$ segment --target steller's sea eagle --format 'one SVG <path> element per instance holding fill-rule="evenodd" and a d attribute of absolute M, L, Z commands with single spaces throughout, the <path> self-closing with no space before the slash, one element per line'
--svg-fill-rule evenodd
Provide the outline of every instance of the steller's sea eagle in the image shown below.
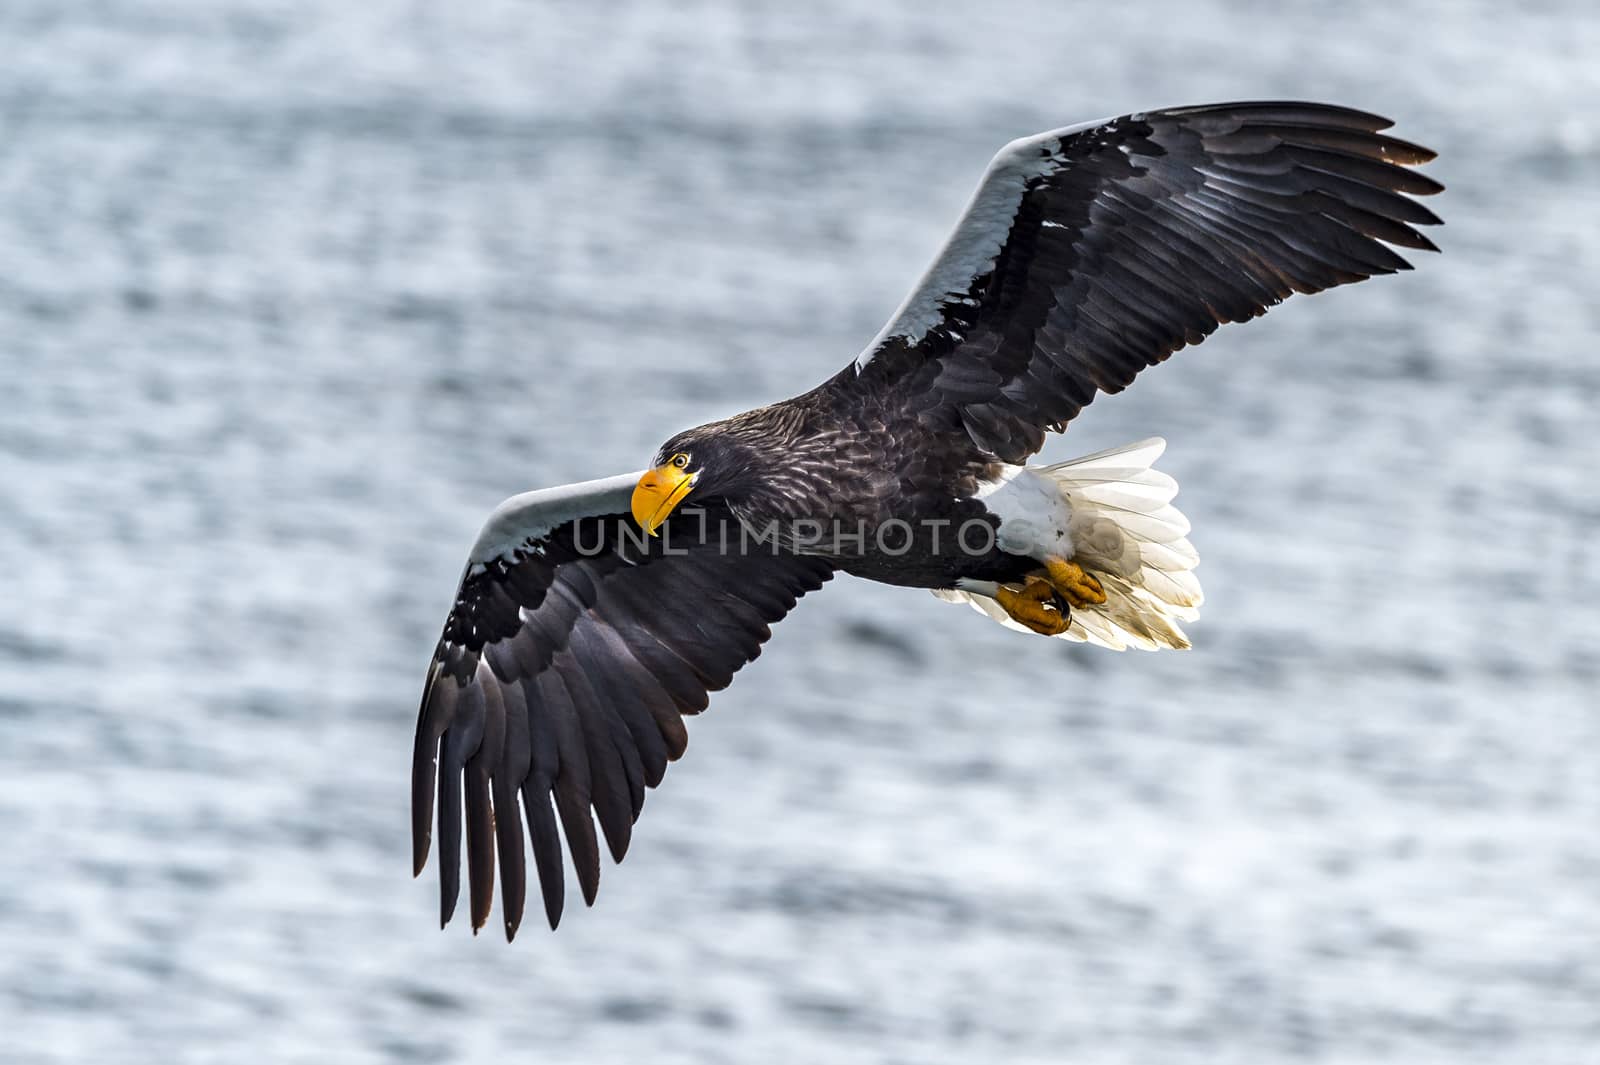
<path fill-rule="evenodd" d="M 1158 438 L 1051 467 L 1024 463 L 1100 392 L 1118 393 L 1142 370 L 1227 323 L 1255 317 L 1286 298 L 1409 268 L 1389 245 L 1436 250 L 1414 227 L 1440 221 L 1414 198 L 1443 187 L 1409 168 L 1435 153 L 1381 133 L 1391 122 L 1356 110 L 1311 103 L 1253 102 L 1154 110 L 1015 140 L 994 158 L 943 250 L 879 335 L 843 370 L 807 394 L 674 435 L 642 472 L 512 496 L 492 513 L 474 546 L 426 678 L 415 739 L 412 791 L 414 871 L 426 865 L 437 795 L 442 923 L 456 907 L 464 819 L 473 930 L 491 913 L 497 852 L 506 936 L 513 937 L 525 908 L 525 824 L 551 928 L 564 907 L 560 824 L 586 904 L 594 901 L 601 867 L 595 819 L 615 860 L 622 860 L 646 793 L 687 746 L 684 720 L 759 652 L 772 624 L 839 571 L 967 602 L 1011 627 L 1118 648 L 1188 647 L 1178 622 L 1195 618 L 1202 598 L 1173 479 L 1150 468 L 1164 446 Z"/>

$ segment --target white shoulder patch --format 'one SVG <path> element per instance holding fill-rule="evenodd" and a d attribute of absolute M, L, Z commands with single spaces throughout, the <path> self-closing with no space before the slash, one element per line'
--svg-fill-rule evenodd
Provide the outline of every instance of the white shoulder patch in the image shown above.
<path fill-rule="evenodd" d="M 877 336 L 870 342 L 856 360 L 857 371 L 869 364 L 879 347 L 891 337 L 902 337 L 915 344 L 941 319 L 941 304 L 968 291 L 975 279 L 991 270 L 1009 233 L 1028 180 L 1049 170 L 1056 162 L 1047 149 L 1057 134 L 1049 133 L 1014 141 L 995 155 L 956 226 L 924 275 Z"/>
<path fill-rule="evenodd" d="M 529 541 L 542 538 L 553 528 L 576 518 L 628 511 L 633 490 L 645 471 L 638 472 L 521 493 L 505 500 L 496 507 L 483 526 L 469 556 L 469 571 L 479 571 L 489 562 L 501 557 L 510 558 L 516 549 Z"/>
<path fill-rule="evenodd" d="M 1029 180 L 1059 167 L 1058 146 L 1060 139 L 1110 123 L 1111 119 L 1099 119 L 1018 139 L 1006 145 L 993 157 L 968 205 L 930 267 L 877 336 L 864 349 L 854 362 L 858 372 L 869 364 L 881 346 L 892 337 L 903 337 L 910 344 L 918 343 L 941 318 L 943 304 L 968 292 L 974 280 L 990 271 L 1004 247 Z"/>

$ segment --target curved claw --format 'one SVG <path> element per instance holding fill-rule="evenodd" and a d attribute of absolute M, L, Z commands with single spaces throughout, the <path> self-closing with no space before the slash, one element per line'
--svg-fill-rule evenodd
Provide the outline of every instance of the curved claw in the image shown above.
<path fill-rule="evenodd" d="M 1075 562 L 1057 558 L 1049 558 L 1045 564 L 1050 583 L 1060 595 L 1073 606 L 1082 607 L 1105 604 L 1107 597 L 1101 582 Z"/>
<path fill-rule="evenodd" d="M 1029 575 L 1020 591 L 1003 586 L 997 590 L 995 598 L 1012 619 L 1040 635 L 1055 636 L 1066 631 L 1070 625 L 1070 604 L 1057 590 L 1049 580 Z"/>

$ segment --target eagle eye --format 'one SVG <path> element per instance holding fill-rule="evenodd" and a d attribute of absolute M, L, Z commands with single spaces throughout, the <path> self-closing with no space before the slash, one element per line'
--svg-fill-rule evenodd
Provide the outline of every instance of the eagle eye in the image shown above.
<path fill-rule="evenodd" d="M 689 456 L 685 453 L 680 452 L 673 455 L 670 460 L 670 464 L 679 469 L 686 469 L 690 462 Z"/>

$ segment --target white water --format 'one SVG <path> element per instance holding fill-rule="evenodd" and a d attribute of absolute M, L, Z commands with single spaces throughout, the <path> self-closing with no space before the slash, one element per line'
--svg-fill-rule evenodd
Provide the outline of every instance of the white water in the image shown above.
<path fill-rule="evenodd" d="M 6 0 L 0 17 L 0 620 L 0 1061 L 13 1062 L 565 1061 L 584 1062 L 1580 1063 L 1600 1052 L 1600 570 L 1595 560 L 1600 245 L 1600 31 L 1591 5 L 1573 0 L 1514 15 L 1502 5 L 1167 5 L 1121 15 L 1060 5 L 733 4 L 581 14 L 576 5 Z M 927 264 L 992 151 L 1015 136 L 1129 108 L 1252 96 L 1318 97 L 1394 114 L 1400 134 L 1440 148 L 1444 253 L 1413 274 L 1297 301 L 1180 356 L 1085 415 L 1047 461 L 1160 433 L 1202 556 L 1207 602 L 1190 654 L 1120 655 L 1019 636 L 925 595 L 839 579 L 780 627 L 767 653 L 693 725 L 691 751 L 650 798 L 626 864 L 605 869 L 599 904 L 547 935 L 530 919 L 516 945 L 435 926 L 435 883 L 408 878 L 407 795 L 411 729 L 424 668 L 474 532 L 496 501 L 517 491 L 639 468 L 676 429 L 810 387 L 855 356 Z"/>

